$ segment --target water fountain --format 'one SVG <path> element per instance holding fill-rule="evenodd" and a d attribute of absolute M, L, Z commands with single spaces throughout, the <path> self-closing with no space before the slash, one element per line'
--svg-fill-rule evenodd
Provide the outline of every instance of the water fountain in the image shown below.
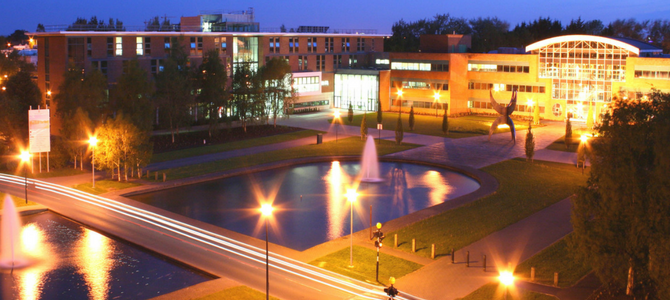
<path fill-rule="evenodd" d="M 361 163 L 361 167 L 360 174 L 362 182 L 381 182 L 384 180 L 380 176 L 378 158 L 374 138 L 369 134 L 364 148 Z"/>
<path fill-rule="evenodd" d="M 21 241 L 21 221 L 13 201 L 9 195 L 6 195 L 4 202 L 4 206 L 2 215 L 0 244 L 0 268 L 16 268 L 28 265 L 28 261 L 23 253 Z"/>

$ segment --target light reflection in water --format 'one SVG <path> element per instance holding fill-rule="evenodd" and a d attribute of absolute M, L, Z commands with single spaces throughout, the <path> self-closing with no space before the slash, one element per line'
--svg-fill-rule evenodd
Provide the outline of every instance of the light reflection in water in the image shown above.
<path fill-rule="evenodd" d="M 35 300 L 41 298 L 45 274 L 54 268 L 57 264 L 57 258 L 53 257 L 51 246 L 45 243 L 45 236 L 43 230 L 34 223 L 31 223 L 24 226 L 21 233 L 22 245 L 25 255 L 32 261 L 32 265 L 16 271 L 18 290 L 20 298 L 26 300 Z"/>
<path fill-rule="evenodd" d="M 110 273 L 114 267 L 114 262 L 110 255 L 113 254 L 114 248 L 110 246 L 109 239 L 102 235 L 89 229 L 85 229 L 83 236 L 78 242 L 79 255 L 80 259 L 77 263 L 79 270 L 84 276 L 84 278 L 88 285 L 90 299 L 101 300 L 106 299 L 108 294 Z"/>
<path fill-rule="evenodd" d="M 433 170 L 428 170 L 423 176 L 423 184 L 431 189 L 429 193 L 429 198 L 432 205 L 436 205 L 441 203 L 446 200 L 446 195 L 451 192 L 452 188 L 445 179 L 442 174 L 438 172 Z"/>
<path fill-rule="evenodd" d="M 330 168 L 325 177 L 327 188 L 328 197 L 327 204 L 328 228 L 328 239 L 334 239 L 343 235 L 342 229 L 347 210 L 346 201 L 343 194 L 344 187 L 343 182 L 345 179 L 349 179 L 342 170 L 339 161 L 333 161 Z"/>

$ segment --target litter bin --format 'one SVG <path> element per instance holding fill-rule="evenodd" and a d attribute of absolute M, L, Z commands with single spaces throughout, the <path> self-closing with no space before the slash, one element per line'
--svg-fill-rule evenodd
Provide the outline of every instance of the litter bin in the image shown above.
<path fill-rule="evenodd" d="M 316 144 L 322 144 L 323 142 L 323 135 L 322 133 L 318 133 L 317 136 L 317 140 Z"/>

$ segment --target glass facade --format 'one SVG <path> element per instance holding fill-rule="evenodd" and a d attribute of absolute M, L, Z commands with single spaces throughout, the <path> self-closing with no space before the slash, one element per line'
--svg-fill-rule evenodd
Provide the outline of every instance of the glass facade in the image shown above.
<path fill-rule="evenodd" d="M 379 75 L 341 74 L 335 74 L 334 99 L 333 107 L 338 108 L 348 109 L 350 104 L 355 110 L 375 111 L 377 108 L 377 103 L 379 99 Z"/>
<path fill-rule="evenodd" d="M 321 90 L 321 84 L 319 76 L 311 76 L 307 77 L 294 77 L 294 86 L 297 93 L 320 92 Z"/>
<path fill-rule="evenodd" d="M 258 52 L 258 37 L 233 37 L 233 70 L 237 69 L 240 64 L 249 64 L 252 71 L 257 71 L 258 67 L 258 61 L 259 57 Z"/>

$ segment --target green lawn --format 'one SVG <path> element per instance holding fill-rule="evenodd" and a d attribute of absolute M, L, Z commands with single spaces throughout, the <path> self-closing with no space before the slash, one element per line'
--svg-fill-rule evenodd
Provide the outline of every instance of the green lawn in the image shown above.
<path fill-rule="evenodd" d="M 34 205 L 37 204 L 29 200 L 26 204 L 25 198 L 18 197 L 13 195 L 9 195 L 16 207 L 27 206 Z M 5 198 L 8 194 L 1 192 L 0 193 L 0 210 L 5 208 L 4 207 L 4 202 Z M 30 195 L 28 197 L 30 200 Z"/>
<path fill-rule="evenodd" d="M 230 300 L 259 300 L 266 299 L 265 293 L 260 292 L 245 286 L 238 286 L 230 288 L 202 297 L 195 299 L 198 300 L 217 300 L 221 299 Z M 279 300 L 278 298 L 274 297 L 270 297 L 270 299 Z"/>
<path fill-rule="evenodd" d="M 291 159 L 310 157 L 327 156 L 356 156 L 361 155 L 365 142 L 361 141 L 359 137 L 350 137 L 336 141 L 326 142 L 320 145 L 314 144 L 285 149 L 238 157 L 211 162 L 163 170 L 158 170 L 159 174 L 165 172 L 167 176 L 167 180 L 171 180 L 191 177 L 200 175 L 253 166 L 268 163 Z M 382 140 L 377 146 L 378 155 L 384 155 L 419 147 L 419 145 L 407 144 L 398 145 L 394 142 Z M 159 175 L 159 181 L 162 181 L 162 175 Z M 154 180 L 151 176 L 149 180 Z"/>
<path fill-rule="evenodd" d="M 463 298 L 459 298 L 459 300 L 531 300 L 555 300 L 559 299 L 553 296 L 552 296 L 534 292 L 530 291 L 521 291 L 517 289 L 515 290 L 510 289 L 509 293 L 505 299 L 505 290 L 497 282 L 493 282 L 485 285 L 480 288 L 472 293 Z"/>
<path fill-rule="evenodd" d="M 375 279 L 376 271 L 376 250 L 374 250 L 354 245 L 353 252 L 354 267 L 349 269 L 350 257 L 350 248 L 348 247 L 310 262 L 310 264 L 350 277 L 359 280 L 377 284 Z M 387 286 L 390 277 L 399 278 L 421 268 L 423 265 L 385 254 L 382 249 L 380 256 L 379 281 Z"/>
<path fill-rule="evenodd" d="M 460 138 L 484 135 L 488 135 L 489 129 L 495 118 L 486 116 L 465 116 L 463 117 L 453 117 L 449 118 L 449 131 L 448 138 Z M 437 136 L 444 136 L 442 129 L 442 116 L 440 111 L 440 117 L 421 115 L 415 115 L 415 128 L 410 132 L 408 122 L 409 114 L 402 114 L 403 126 L 405 132 L 409 132 L 426 135 Z M 383 112 L 382 124 L 385 130 L 395 130 L 399 113 Z M 376 120 L 377 112 L 367 113 L 367 124 L 369 128 L 368 134 L 376 135 L 377 121 Z M 351 125 L 348 121 L 345 111 L 341 118 L 342 124 L 347 125 L 360 126 L 363 115 L 355 115 Z M 515 121 L 515 126 L 518 131 L 527 129 L 527 122 Z M 495 133 L 505 132 L 509 132 L 509 128 L 500 128 Z M 328 122 L 332 122 L 331 118 Z"/>
<path fill-rule="evenodd" d="M 283 142 L 317 135 L 321 131 L 307 130 L 299 131 L 252 139 L 201 147 L 192 148 L 162 153 L 153 155 L 151 162 L 154 163 L 195 156 L 234 150 L 252 147 Z"/>
<path fill-rule="evenodd" d="M 72 187 L 81 191 L 96 195 L 106 193 L 115 190 L 119 190 L 123 189 L 138 186 L 142 184 L 134 182 L 130 182 L 120 181 L 122 182 L 111 180 L 100 180 L 95 182 L 95 189 L 92 188 L 92 184 L 90 182 L 76 185 Z"/>
<path fill-rule="evenodd" d="M 537 161 L 532 164 L 522 159 L 513 159 L 481 169 L 491 174 L 500 182 L 499 190 L 494 194 L 390 233 L 386 236 L 398 235 L 399 249 L 407 252 L 411 251 L 411 239 L 415 238 L 417 242 L 417 254 L 426 257 L 430 257 L 430 244 L 435 243 L 437 248 L 436 256 L 443 256 L 449 254 L 451 249 L 459 249 L 521 220 L 546 207 L 570 196 L 574 193 L 577 186 L 585 184 L 589 174 L 582 175 L 581 170 L 571 165 Z"/>
<path fill-rule="evenodd" d="M 568 149 L 565 144 L 565 136 L 563 136 L 558 139 L 551 144 L 546 147 L 546 149 L 559 151 L 570 152 L 576 153 L 581 142 L 580 138 L 582 134 L 592 134 L 592 131 L 585 128 L 580 128 L 576 129 L 573 129 L 572 137 L 570 141 L 570 145 Z M 594 139 L 591 136 L 590 140 Z"/>
<path fill-rule="evenodd" d="M 559 272 L 559 280 L 558 285 L 561 287 L 569 287 L 575 284 L 582 278 L 592 270 L 585 264 L 575 260 L 568 248 L 567 243 L 567 236 L 524 262 L 516 267 L 515 274 L 526 279 L 530 280 L 530 271 L 531 267 L 535 267 L 535 282 L 550 285 L 554 285 L 554 272 Z"/>

